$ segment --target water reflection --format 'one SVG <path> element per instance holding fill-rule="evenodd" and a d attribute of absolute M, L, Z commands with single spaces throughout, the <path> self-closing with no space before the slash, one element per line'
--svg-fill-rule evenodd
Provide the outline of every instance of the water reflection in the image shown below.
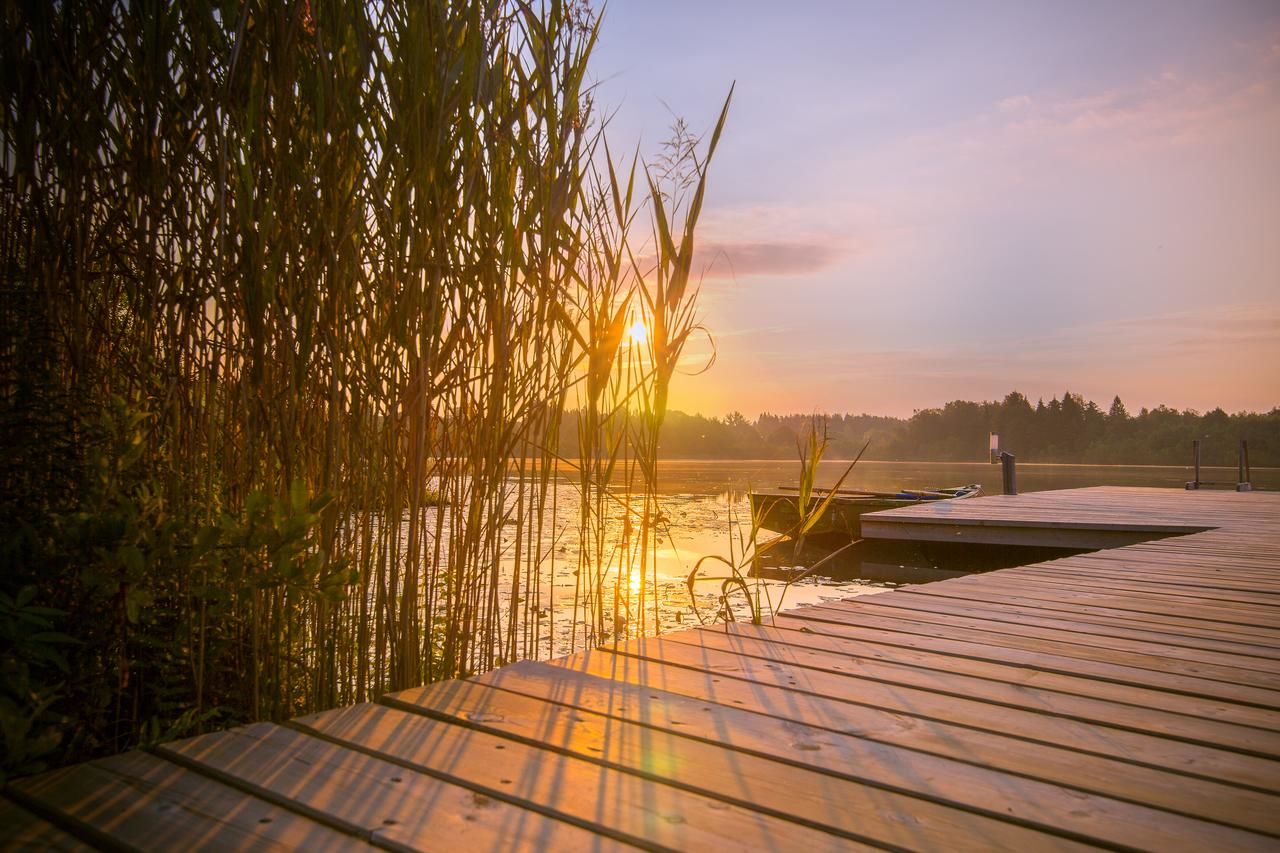
<path fill-rule="evenodd" d="M 794 461 L 663 461 L 659 467 L 658 533 L 642 577 L 633 524 L 626 524 L 627 510 L 620 505 L 610 514 L 596 560 L 596 542 L 580 543 L 576 473 L 567 466 L 555 480 L 556 498 L 541 526 L 540 565 L 531 573 L 527 560 L 518 568 L 512 560 L 505 566 L 507 579 L 522 571 L 521 596 L 530 597 L 537 613 L 537 657 L 562 655 L 595 643 L 672 630 L 724 616 L 721 580 L 728 573 L 718 560 L 705 560 L 691 596 L 686 579 L 704 557 L 715 556 L 739 565 L 750 536 L 749 488 L 772 488 L 797 481 Z M 1007 549 L 864 542 L 785 591 L 783 580 L 794 567 L 812 565 L 821 555 L 780 550 L 764 563 L 764 577 L 750 578 L 767 612 L 782 602 L 786 608 L 884 591 L 903 583 L 928 582 L 977 571 L 1028 563 L 1061 555 Z M 883 491 L 945 487 L 977 482 L 990 494 L 999 493 L 1000 467 L 982 463 L 904 463 L 862 462 L 845 483 L 848 488 Z M 1190 474 L 1182 467 L 1019 465 L 1019 483 L 1023 491 L 1105 485 L 1181 486 Z M 848 464 L 825 461 L 819 470 L 818 485 L 833 485 Z M 735 619 L 750 619 L 749 601 L 740 592 L 728 598 Z M 1275 469 L 1255 469 L 1255 482 L 1260 488 L 1277 478 Z M 586 618 L 583 602 L 595 596 L 601 605 L 600 618 Z M 499 594 L 510 597 L 512 585 L 508 582 Z M 513 482 L 513 490 L 533 486 Z"/>

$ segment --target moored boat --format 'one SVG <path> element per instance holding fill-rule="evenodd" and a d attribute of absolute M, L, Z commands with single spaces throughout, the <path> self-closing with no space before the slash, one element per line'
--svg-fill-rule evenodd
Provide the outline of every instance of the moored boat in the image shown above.
<path fill-rule="evenodd" d="M 970 498 L 982 493 L 979 484 L 965 486 L 924 490 L 904 490 L 897 492 L 882 492 L 839 490 L 835 493 L 822 516 L 805 534 L 809 537 L 860 538 L 860 517 L 866 513 L 935 501 Z M 763 528 L 783 534 L 796 535 L 801 522 L 799 493 L 795 488 L 782 487 L 776 490 L 750 492 L 753 513 Z M 830 494 L 830 490 L 815 489 L 809 499 L 806 516 L 818 510 L 819 506 Z"/>

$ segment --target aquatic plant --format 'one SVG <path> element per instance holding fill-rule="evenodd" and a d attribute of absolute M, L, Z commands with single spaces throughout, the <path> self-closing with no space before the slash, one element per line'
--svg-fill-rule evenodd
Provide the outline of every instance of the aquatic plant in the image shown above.
<path fill-rule="evenodd" d="M 586 68 L 602 22 L 581 2 L 471 2 L 115 3 L 6 5 L 0 47 L 0 421 L 7 451 L 0 463 L 5 619 L 36 611 L 50 630 L 14 653 L 34 685 L 0 709 L 1 723 L 36 733 L 56 717 L 60 740 L 39 742 L 52 762 L 78 758 L 229 722 L 290 716 L 546 653 L 549 621 L 581 621 L 583 643 L 600 643 L 645 603 L 609 599 L 609 519 L 622 507 L 628 523 L 626 566 L 644 568 L 652 542 L 657 439 L 675 366 L 698 321 L 691 265 L 709 158 L 726 120 L 722 111 L 706 151 L 686 149 L 695 177 L 687 206 L 662 193 L 638 161 L 622 168 L 605 146 Z M 566 457 L 578 457 L 582 587 L 572 613 L 558 612 L 550 596 L 546 521 L 565 487 L 555 473 Z M 557 446 L 562 418 L 581 406 L 580 447 Z M 642 346 L 621 333 L 638 316 L 651 332 Z M 652 219 L 653 251 L 631 235 L 636 222 Z M 47 647 L 68 632 L 65 674 Z"/>
<path fill-rule="evenodd" d="M 816 489 L 817 471 L 829 444 L 825 419 L 812 416 L 803 435 L 797 438 L 796 449 L 799 460 L 797 497 L 787 499 L 789 505 L 794 501 L 798 518 L 791 527 L 775 535 L 762 538 L 763 521 L 771 512 L 772 504 L 750 502 L 751 520 L 748 533 L 744 536 L 740 527 L 730 526 L 739 536 L 730 535 L 729 555 L 706 555 L 697 561 L 685 581 L 695 614 L 702 624 L 722 620 L 727 623 L 735 620 L 732 599 L 735 595 L 741 596 L 748 606 L 753 624 L 762 624 L 766 615 L 770 617 L 782 609 L 786 595 L 792 585 L 824 567 L 861 540 L 853 540 L 827 553 L 807 566 L 786 575 L 775 602 L 759 571 L 764 558 L 775 555 L 786 546 L 790 546 L 792 563 L 798 563 L 804 554 L 806 536 L 825 516 L 844 483 L 870 444 L 866 442 L 830 489 Z M 697 604 L 696 583 L 709 581 L 720 583 L 719 610 L 709 621 L 702 614 Z M 702 575 L 702 565 L 710 560 L 727 567 L 730 574 L 718 576 Z"/>

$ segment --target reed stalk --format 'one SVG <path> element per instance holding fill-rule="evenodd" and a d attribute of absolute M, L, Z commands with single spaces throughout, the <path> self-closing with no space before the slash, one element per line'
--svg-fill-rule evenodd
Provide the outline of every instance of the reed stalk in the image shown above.
<path fill-rule="evenodd" d="M 691 154 L 697 187 L 688 205 L 671 205 L 638 162 L 622 172 L 604 145 L 586 70 L 602 21 L 581 3 L 462 2 L 104 2 L 7 5 L 1 47 L 0 412 L 7 452 L 1 471 L 6 595 L 61 625 L 67 643 L 43 658 L 39 642 L 13 660 L 25 680 L 3 712 L 61 740 L 28 754 L 63 761 L 231 722 L 283 718 L 552 652 L 556 632 L 567 623 L 578 647 L 607 641 L 636 614 L 627 578 L 653 561 L 657 439 L 675 366 L 698 321 L 690 268 L 708 163 L 726 119 L 722 112 L 706 152 Z M 573 558 L 580 593 L 571 608 L 556 608 L 553 574 Z M 560 508 L 577 500 L 576 554 L 559 558 Z M 652 222 L 657 262 L 649 266 L 631 231 L 639 216 Z M 652 328 L 647 352 L 625 342 L 622 329 L 638 313 Z M 558 446 L 565 419 L 577 417 L 577 448 Z M 570 498 L 564 465 L 577 466 Z"/>

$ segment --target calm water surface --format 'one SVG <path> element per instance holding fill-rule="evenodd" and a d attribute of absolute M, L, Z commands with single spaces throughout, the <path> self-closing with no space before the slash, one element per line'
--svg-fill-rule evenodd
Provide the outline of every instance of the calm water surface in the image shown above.
<path fill-rule="evenodd" d="M 666 493 L 721 495 L 750 488 L 768 488 L 797 482 L 799 471 L 797 462 L 785 460 L 662 460 L 659 465 L 660 488 Z M 857 463 L 844 485 L 849 488 L 891 492 L 903 488 L 922 488 L 980 484 L 986 494 L 1000 494 L 1002 470 L 998 464 L 978 463 L 863 462 Z M 1018 489 L 1025 492 L 1107 485 L 1180 488 L 1194 476 L 1190 466 L 1128 466 L 1037 464 L 1017 464 Z M 1280 489 L 1280 468 L 1253 468 L 1252 479 L 1255 488 Z M 850 463 L 828 460 L 820 465 L 818 486 L 832 486 Z M 1236 468 L 1202 468 L 1202 480 L 1235 482 Z"/>
<path fill-rule="evenodd" d="M 657 607 L 651 593 L 646 593 L 649 625 L 655 612 L 663 631 L 713 618 L 721 606 L 719 592 L 723 566 L 713 561 L 705 561 L 692 598 L 685 581 L 700 559 L 711 555 L 741 561 L 742 540 L 750 534 L 749 490 L 797 483 L 799 474 L 798 463 L 784 460 L 663 460 L 659 466 L 660 508 L 665 519 L 657 553 Z M 765 580 L 760 586 L 767 611 L 886 591 L 902 583 L 932 580 L 962 572 L 1020 564 L 1048 558 L 1054 554 L 1010 553 L 1007 548 L 981 555 L 924 553 L 919 547 L 863 543 L 815 576 L 783 589 L 783 583 Z M 1001 466 L 984 463 L 858 462 L 843 486 L 878 491 L 980 484 L 986 494 L 1001 494 Z M 1108 485 L 1181 488 L 1193 473 L 1185 467 L 1020 464 L 1017 483 L 1021 492 Z M 576 541 L 574 472 L 566 468 L 560 480 L 561 506 L 548 530 L 555 538 L 545 599 L 562 615 L 572 603 L 580 552 Z M 546 648 L 556 655 L 567 651 L 570 633 L 582 625 L 556 617 L 544 625 Z M 818 486 L 834 486 L 849 464 L 833 460 L 820 465 Z M 614 566 L 610 581 L 625 593 L 639 588 L 639 578 L 621 566 Z M 1280 469 L 1253 469 L 1254 488 L 1280 488 Z M 1235 482 L 1236 469 L 1203 469 L 1203 480 Z M 804 565 L 814 554 L 788 560 L 785 554 L 778 563 Z M 737 618 L 750 618 L 745 602 L 733 603 Z"/>

